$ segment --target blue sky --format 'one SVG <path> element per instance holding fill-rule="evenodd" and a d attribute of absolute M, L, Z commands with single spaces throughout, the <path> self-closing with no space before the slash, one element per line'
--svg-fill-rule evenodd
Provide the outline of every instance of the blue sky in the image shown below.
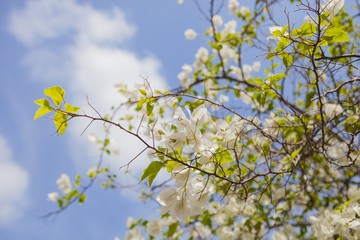
<path fill-rule="evenodd" d="M 41 97 L 44 88 L 54 85 L 61 85 L 67 90 L 67 97 L 72 103 L 85 105 L 87 95 L 96 107 L 104 112 L 121 99 L 112 85 L 124 81 L 129 82 L 140 81 L 139 75 L 147 76 L 154 85 L 161 87 L 178 85 L 176 76 L 183 64 L 192 62 L 197 48 L 205 42 L 203 38 L 190 42 L 185 40 L 183 32 L 188 28 L 192 27 L 199 31 L 203 30 L 206 22 L 191 1 L 178 5 L 175 0 L 147 1 L 143 0 L 127 1 L 33 0 L 24 1 L 16 0 L 5 0 L 0 2 L 0 31 L 1 43 L 0 100 L 2 104 L 2 112 L 0 120 L 0 170 L 0 239 L 8 240 L 29 239 L 112 239 L 116 236 L 124 236 L 126 218 L 131 215 L 137 217 L 156 214 L 158 210 L 156 205 L 145 206 L 136 201 L 136 197 L 116 192 L 103 190 L 97 184 L 89 191 L 88 200 L 83 206 L 75 206 L 59 215 L 56 219 L 39 219 L 43 214 L 56 209 L 55 205 L 47 200 L 47 193 L 57 190 L 56 179 L 63 173 L 68 173 L 71 178 L 77 173 L 85 174 L 87 170 L 97 159 L 96 146 L 92 145 L 85 136 L 80 136 L 83 125 L 74 122 L 73 126 L 65 136 L 61 137 L 56 136 L 50 119 L 32 120 L 37 107 L 32 101 Z M 112 166 L 119 167 L 138 150 L 138 143 L 118 135 L 117 143 L 120 148 L 120 155 L 110 160 Z M 96 126 L 87 133 L 101 133 Z M 129 153 L 121 148 L 131 149 Z"/>

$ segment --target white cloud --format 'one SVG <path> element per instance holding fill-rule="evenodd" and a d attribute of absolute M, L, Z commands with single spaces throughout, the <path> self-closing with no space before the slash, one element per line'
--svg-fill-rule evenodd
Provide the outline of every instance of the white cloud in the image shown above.
<path fill-rule="evenodd" d="M 115 8 L 111 11 L 107 12 L 102 12 L 95 9 L 89 5 L 82 5 L 78 4 L 73 0 L 41 0 L 37 1 L 27 1 L 25 8 L 13 12 L 10 17 L 10 30 L 21 42 L 28 46 L 32 46 L 37 45 L 46 40 L 55 39 L 63 36 L 68 33 L 80 39 L 85 39 L 93 42 L 102 43 L 120 43 L 132 37 L 136 31 L 135 27 L 127 22 L 124 15 L 119 9 Z"/>
<path fill-rule="evenodd" d="M 0 166 L 1 171 L 0 178 L 0 226 L 4 226 L 12 223 L 21 218 L 25 207 L 27 202 L 26 196 L 26 192 L 29 184 L 29 179 L 27 171 L 15 162 L 13 158 L 11 150 L 5 138 L 0 134 L 0 153 L 1 151 Z"/>
<path fill-rule="evenodd" d="M 35 80 L 42 80 L 50 85 L 57 84 L 62 85 L 67 91 L 68 101 L 74 104 L 82 103 L 80 107 L 86 108 L 86 96 L 88 96 L 92 104 L 102 113 L 109 112 L 109 108 L 125 100 L 113 86 L 119 83 L 133 84 L 144 81 L 139 76 L 146 76 L 155 88 L 166 88 L 166 83 L 160 73 L 161 62 L 152 56 L 141 58 L 135 53 L 124 48 L 125 41 L 133 37 L 136 30 L 135 26 L 129 23 L 120 9 L 114 8 L 110 11 L 104 11 L 95 9 L 90 5 L 78 3 L 72 0 L 39 0 L 37 1 L 28 1 L 23 9 L 14 11 L 10 19 L 10 30 L 18 40 L 28 47 L 28 51 L 23 61 L 30 69 Z M 79 159 L 80 165 L 90 167 L 89 162 L 84 160 L 84 154 L 96 160 L 97 152 L 97 147 L 86 141 L 87 139 L 79 135 L 86 125 L 84 122 L 75 120 L 71 125 L 71 145 L 75 158 Z M 124 164 L 141 151 L 142 147 L 140 142 L 113 129 L 113 137 L 120 149 L 121 155 L 111 160 L 117 168 Z M 94 133 L 100 136 L 102 132 L 103 126 L 99 124 L 91 127 L 87 133 Z M 136 161 L 133 166 L 138 171 L 144 168 L 144 162 Z"/>

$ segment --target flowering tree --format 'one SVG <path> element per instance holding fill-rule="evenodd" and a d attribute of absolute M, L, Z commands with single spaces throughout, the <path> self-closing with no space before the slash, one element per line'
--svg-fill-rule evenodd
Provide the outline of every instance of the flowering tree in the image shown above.
<path fill-rule="evenodd" d="M 155 200 L 159 203 L 161 214 L 158 219 L 129 219 L 126 239 L 158 238 L 173 239 L 258 239 L 271 237 L 275 239 L 360 239 L 360 109 L 359 30 L 360 2 L 352 1 L 353 12 L 345 12 L 343 0 L 280 1 L 292 10 L 279 12 L 280 0 L 243 1 L 250 6 L 241 6 L 237 0 L 221 1 L 210 0 L 206 7 L 195 1 L 209 23 L 209 28 L 204 31 L 209 45 L 198 50 L 193 63 L 184 65 L 178 76 L 180 83 L 179 88 L 170 90 L 153 89 L 147 78 L 134 89 L 124 85 L 118 86 L 120 94 L 127 96 L 128 101 L 122 103 L 109 115 L 79 113 L 79 108 L 65 102 L 64 91 L 59 85 L 45 89 L 46 99 L 39 99 L 34 102 L 40 106 L 35 115 L 35 119 L 51 113 L 59 136 L 64 133 L 69 122 L 81 118 L 88 119 L 91 123 L 98 121 L 105 124 L 107 136 L 110 131 L 123 131 L 139 140 L 145 148 L 133 159 L 129 159 L 128 167 L 147 152 L 152 161 L 144 170 L 140 181 L 147 181 L 149 187 L 142 197 Z M 58 213 L 76 202 L 84 203 L 86 190 L 102 175 L 109 176 L 102 186 L 116 189 L 116 173 L 102 165 L 102 159 L 111 153 L 108 136 L 102 141 L 97 141 L 101 146 L 100 163 L 88 171 L 90 182 L 86 185 L 80 176 L 76 176 L 73 187 L 69 176 L 63 174 L 57 182 L 62 194 L 50 193 L 48 197 L 59 205 Z M 154 185 L 159 170 L 166 170 L 170 180 Z M 185 32 L 186 39 L 192 40 L 198 36 L 192 28 Z M 128 109 L 128 116 L 118 119 L 116 113 Z M 274 14 L 283 16 L 284 21 L 278 21 Z M 226 18 L 219 13 L 228 13 Z"/>

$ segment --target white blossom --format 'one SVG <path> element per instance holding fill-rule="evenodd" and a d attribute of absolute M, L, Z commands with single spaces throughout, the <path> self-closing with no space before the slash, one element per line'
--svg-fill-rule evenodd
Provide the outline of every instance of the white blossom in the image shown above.
<path fill-rule="evenodd" d="M 190 84 L 191 79 L 191 75 L 190 74 L 192 73 L 193 69 L 191 65 L 186 64 L 182 66 L 182 70 L 177 76 L 181 83 L 181 86 L 185 88 L 188 88 Z"/>
<path fill-rule="evenodd" d="M 241 68 L 232 65 L 231 67 L 230 65 L 230 72 L 236 76 L 237 78 L 242 79 L 242 72 Z"/>
<path fill-rule="evenodd" d="M 242 6 L 240 9 L 240 14 L 243 16 L 247 15 L 250 11 L 248 7 Z"/>
<path fill-rule="evenodd" d="M 168 188 L 163 190 L 162 190 L 157 197 L 156 200 L 160 203 L 162 212 L 166 212 L 170 211 L 170 213 L 177 217 L 181 220 L 185 222 L 188 218 L 192 216 L 192 213 L 190 204 L 185 192 L 180 193 L 176 191 L 177 190 L 172 188 Z"/>
<path fill-rule="evenodd" d="M 128 217 L 126 223 L 126 227 L 129 228 L 134 227 L 132 226 L 136 224 L 136 223 L 135 219 L 131 217 Z"/>
<path fill-rule="evenodd" d="M 48 200 L 49 200 L 53 202 L 57 202 L 57 201 L 59 198 L 59 194 L 56 192 L 52 192 L 47 195 L 48 196 Z"/>
<path fill-rule="evenodd" d="M 200 222 L 196 222 L 195 225 L 195 229 L 198 234 L 199 235 L 201 239 L 207 239 L 209 238 L 211 234 L 211 230 L 206 226 L 205 226 Z"/>
<path fill-rule="evenodd" d="M 204 164 L 206 164 L 211 157 L 216 153 L 216 149 L 218 148 L 218 145 L 210 140 L 210 139 L 205 138 L 201 138 L 199 141 L 198 147 L 200 152 L 200 157 L 197 162 L 203 165 Z"/>
<path fill-rule="evenodd" d="M 229 97 L 223 94 L 220 94 L 218 98 L 219 98 L 219 102 L 223 104 L 223 103 L 228 102 L 229 102 L 230 98 L 229 100 Z"/>
<path fill-rule="evenodd" d="M 188 88 L 190 85 L 190 78 L 189 74 L 184 71 L 181 71 L 177 76 L 177 77 L 180 81 L 181 86 L 184 88 Z"/>
<path fill-rule="evenodd" d="M 237 56 L 238 56 L 237 52 L 228 45 L 227 44 L 223 44 L 222 47 L 219 52 L 222 57 L 222 59 L 225 63 L 226 62 L 229 60 L 234 59 L 232 60 L 237 60 Z"/>
<path fill-rule="evenodd" d="M 187 73 L 190 74 L 193 70 L 192 66 L 188 64 L 184 64 L 182 67 L 182 70 Z"/>
<path fill-rule="evenodd" d="M 71 190 L 72 188 L 70 179 L 68 175 L 66 174 L 61 174 L 60 178 L 56 181 L 57 184 L 59 189 L 61 190 L 63 194 L 68 194 Z"/>
<path fill-rule="evenodd" d="M 360 221 L 359 219 L 355 219 L 351 221 L 350 220 L 349 227 L 350 228 L 356 230 L 360 230 Z"/>
<path fill-rule="evenodd" d="M 327 155 L 334 160 L 344 160 L 346 159 L 346 155 L 349 149 L 348 148 L 347 144 L 344 142 L 330 142 L 330 145 L 326 150 Z"/>
<path fill-rule="evenodd" d="M 153 237 L 157 236 L 161 231 L 162 229 L 161 221 L 157 219 L 151 219 L 146 226 L 146 230 L 149 235 Z"/>
<path fill-rule="evenodd" d="M 197 70 L 202 68 L 207 60 L 208 60 L 209 54 L 208 50 L 206 48 L 202 47 L 200 48 L 199 48 L 195 56 L 195 60 L 194 65 L 195 69 L 197 69 Z"/>
<path fill-rule="evenodd" d="M 221 207 L 220 203 L 218 202 L 211 202 L 209 205 L 208 210 L 210 214 L 216 214 L 219 210 Z"/>
<path fill-rule="evenodd" d="M 236 0 L 229 0 L 228 5 L 229 12 L 233 14 L 236 14 L 238 10 L 239 4 L 240 3 Z"/>
<path fill-rule="evenodd" d="M 223 24 L 223 20 L 221 16 L 219 15 L 214 15 L 212 18 L 212 20 L 215 26 L 221 26 Z"/>
<path fill-rule="evenodd" d="M 318 216 L 311 216 L 307 219 L 311 224 L 312 231 L 314 236 L 318 239 L 326 239 L 333 238 L 337 234 L 338 234 L 345 239 L 357 239 L 356 235 L 356 231 L 360 231 L 360 224 L 359 219 L 356 218 L 358 203 L 352 204 L 344 204 L 342 210 L 329 210 L 327 209 L 319 211 Z"/>
<path fill-rule="evenodd" d="M 190 217 L 199 214 L 204 210 L 205 204 L 209 197 L 212 191 L 210 187 L 211 184 L 208 183 L 206 178 L 197 176 L 189 180 L 186 187 L 182 187 L 178 190 L 174 188 L 166 188 L 160 192 L 156 199 L 161 206 L 161 212 L 168 212 L 179 219 L 184 222 Z"/>
<path fill-rule="evenodd" d="M 189 40 L 194 40 L 197 36 L 197 34 L 195 30 L 193 29 L 187 29 L 184 33 L 186 39 Z"/>
<path fill-rule="evenodd" d="M 144 238 L 142 236 L 141 232 L 141 228 L 138 226 L 135 227 L 127 232 L 125 236 L 125 240 L 143 240 Z"/>
<path fill-rule="evenodd" d="M 228 220 L 228 216 L 225 213 L 221 212 L 219 213 L 217 213 L 213 218 L 216 224 L 217 223 L 219 225 L 225 225 Z"/>
<path fill-rule="evenodd" d="M 183 4 L 184 0 L 177 0 L 178 5 L 179 4 Z"/>
<path fill-rule="evenodd" d="M 272 235 L 272 239 L 275 240 L 289 240 L 287 236 L 282 232 L 281 231 L 277 231 Z"/>
<path fill-rule="evenodd" d="M 217 230 L 216 232 L 219 240 L 226 240 L 233 239 L 235 235 L 233 231 L 227 226 L 223 226 L 218 229 Z"/>
<path fill-rule="evenodd" d="M 320 70 L 316 70 L 317 74 L 319 78 L 319 81 L 324 82 L 327 78 L 326 73 L 325 72 Z"/>
<path fill-rule="evenodd" d="M 90 142 L 92 142 L 97 143 L 98 141 L 98 137 L 96 136 L 97 135 L 92 133 L 87 136 L 87 137 Z"/>
<path fill-rule="evenodd" d="M 358 201 L 360 198 L 360 188 L 359 188 L 352 186 L 351 186 L 348 191 L 348 196 L 351 201 Z M 359 214 L 360 216 L 360 211 Z"/>
<path fill-rule="evenodd" d="M 328 11 L 330 15 L 329 14 L 329 18 L 333 18 L 334 16 L 338 14 L 338 13 L 344 5 L 345 1 L 346 0 L 325 0 L 325 2 L 322 7 L 321 11 Z"/>
<path fill-rule="evenodd" d="M 324 112 L 327 118 L 331 119 L 339 115 L 343 112 L 343 107 L 342 109 L 341 105 L 337 104 L 326 103 L 325 105 L 324 103 Z"/>
<path fill-rule="evenodd" d="M 280 31 L 281 32 L 283 27 L 279 26 L 273 26 L 269 27 L 269 30 L 272 35 L 275 31 Z"/>
<path fill-rule="evenodd" d="M 174 180 L 175 178 L 176 187 L 179 188 L 184 187 L 186 184 L 189 178 L 190 174 L 190 169 L 181 165 L 177 165 L 173 170 L 171 176 Z"/>
<path fill-rule="evenodd" d="M 259 72 L 259 71 L 261 67 L 261 62 L 257 61 L 252 64 L 252 68 L 254 72 Z"/>
<path fill-rule="evenodd" d="M 250 74 L 252 71 L 252 67 L 248 64 L 244 64 L 242 67 L 243 72 L 246 74 Z"/>
<path fill-rule="evenodd" d="M 228 22 L 224 25 L 224 28 L 221 32 L 222 37 L 224 38 L 229 34 L 234 34 L 236 33 L 237 23 L 235 20 L 232 20 Z"/>
<path fill-rule="evenodd" d="M 270 28 L 269 26 L 269 31 L 271 35 L 272 36 L 267 37 L 268 42 L 269 41 L 271 40 L 275 40 L 279 39 L 279 37 L 273 36 L 274 32 L 276 31 L 280 31 L 280 32 L 282 31 L 282 27 L 278 26 L 271 26 Z"/>

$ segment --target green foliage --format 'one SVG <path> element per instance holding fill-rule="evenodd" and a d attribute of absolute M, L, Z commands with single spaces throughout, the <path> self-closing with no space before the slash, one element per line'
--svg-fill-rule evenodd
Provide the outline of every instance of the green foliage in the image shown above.
<path fill-rule="evenodd" d="M 53 122 L 59 135 L 63 135 L 68 125 L 69 116 L 75 113 L 80 110 L 80 108 L 67 103 L 63 106 L 65 91 L 59 86 L 55 86 L 44 89 L 44 95 L 50 99 L 53 106 L 51 106 L 50 102 L 46 99 L 38 99 L 33 102 L 38 105 L 40 105 L 34 116 L 34 120 L 44 116 L 50 113 L 54 113 Z"/>
<path fill-rule="evenodd" d="M 163 163 L 158 161 L 152 161 L 144 171 L 140 180 L 140 182 L 147 178 L 148 180 L 148 185 L 151 186 L 153 181 L 156 177 L 159 172 L 163 166 Z"/>
<path fill-rule="evenodd" d="M 50 98 L 51 99 L 53 104 L 57 107 L 59 107 L 62 102 L 63 102 L 64 98 L 65 91 L 59 86 L 53 86 L 55 87 L 51 87 L 44 90 L 44 95 Z"/>
<path fill-rule="evenodd" d="M 34 120 L 35 120 L 55 110 L 49 105 L 49 101 L 45 99 L 39 99 L 34 101 L 35 103 L 36 104 L 40 106 L 36 112 L 34 116 Z"/>

